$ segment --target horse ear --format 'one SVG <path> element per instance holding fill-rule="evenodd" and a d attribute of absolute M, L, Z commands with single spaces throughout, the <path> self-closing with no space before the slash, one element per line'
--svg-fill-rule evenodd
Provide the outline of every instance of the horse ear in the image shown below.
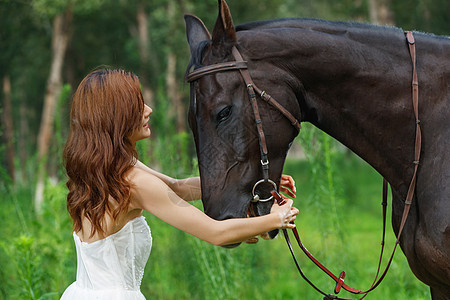
<path fill-rule="evenodd" d="M 213 31 L 212 38 L 213 54 L 216 56 L 225 56 L 229 54 L 232 48 L 236 43 L 237 39 L 235 30 L 231 14 L 229 8 L 227 4 L 224 0 L 218 0 L 219 10 L 218 16 Z"/>
<path fill-rule="evenodd" d="M 193 53 L 194 49 L 196 49 L 198 44 L 203 41 L 207 40 L 211 40 L 211 36 L 209 32 L 203 22 L 197 17 L 189 14 L 185 14 L 184 16 L 186 27 L 186 32 L 187 38 L 190 48 L 191 54 Z"/>

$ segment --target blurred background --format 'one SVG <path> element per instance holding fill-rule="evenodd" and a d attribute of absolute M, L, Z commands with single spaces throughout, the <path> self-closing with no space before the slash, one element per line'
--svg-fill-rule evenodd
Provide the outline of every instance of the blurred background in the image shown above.
<path fill-rule="evenodd" d="M 75 280 L 76 260 L 71 224 L 65 205 L 67 191 L 61 156 L 67 134 L 70 105 L 73 91 L 86 74 L 99 67 L 121 68 L 139 75 L 145 100 L 154 110 L 151 122 L 152 138 L 138 144 L 140 159 L 157 169 L 177 178 L 198 174 L 193 140 L 186 121 L 190 87 L 184 81 L 185 69 L 189 60 L 189 50 L 186 42 L 183 13 L 191 13 L 200 17 L 211 32 L 217 15 L 217 0 L 0 0 L 0 231 L 0 299 L 58 299 L 66 287 Z M 308 249 L 336 273 L 345 270 L 347 274 L 346 282 L 361 289 L 368 288 L 375 273 L 381 237 L 381 177 L 369 166 L 327 135 L 306 124 L 287 160 L 284 172 L 292 175 L 296 181 L 298 193 L 296 205 L 301 211 L 297 226 Z M 181 232 L 146 213 L 154 238 L 154 245 L 142 285 L 142 292 L 149 299 L 322 299 L 298 275 L 283 239 L 279 238 L 229 250 L 215 247 Z M 450 2 L 446 0 L 246 0 L 228 0 L 235 24 L 281 17 L 301 17 L 364 22 L 444 35 L 450 34 Z M 399 250 L 386 280 L 368 299 L 429 299 L 427 288 L 413 277 L 403 254 Z M 307 274 L 320 286 L 331 291 L 335 286 L 296 249 Z M 391 250 L 395 238 L 389 224 L 387 252 Z"/>

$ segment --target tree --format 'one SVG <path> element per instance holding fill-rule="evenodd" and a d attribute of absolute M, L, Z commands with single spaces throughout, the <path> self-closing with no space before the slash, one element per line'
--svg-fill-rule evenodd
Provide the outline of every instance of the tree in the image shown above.
<path fill-rule="evenodd" d="M 20 166 L 14 172 L 14 178 L 21 183 L 27 180 L 26 163 L 35 151 L 35 141 L 32 137 L 36 136 L 37 130 L 28 125 L 38 122 L 35 118 L 36 109 L 40 109 L 41 99 L 38 95 L 42 94 L 45 81 L 39 80 L 43 76 L 47 76 L 42 63 L 46 58 L 47 51 L 44 47 L 48 40 L 36 18 L 32 18 L 31 0 L 15 1 L 2 0 L 0 4 L 0 76 L 4 90 L 1 94 L 5 97 L 3 105 L 8 106 L 8 102 L 12 103 L 10 109 L 6 107 L 3 118 L 7 123 L 6 128 L 14 122 L 14 130 L 3 131 L 4 135 L 3 141 L 8 148 L 8 158 L 2 163 L 10 169 L 12 165 Z M 18 156 L 11 154 L 13 152 L 18 153 Z M 10 161 L 14 156 L 15 161 Z"/>
<path fill-rule="evenodd" d="M 154 100 L 154 90 L 150 87 L 148 78 L 150 63 L 150 41 L 148 27 L 149 29 L 149 24 L 147 8 L 146 4 L 143 0 L 139 0 L 138 3 L 136 13 L 137 29 L 139 52 L 141 62 L 140 75 L 140 81 L 142 85 L 142 91 L 144 99 L 147 105 L 153 108 Z"/>
<path fill-rule="evenodd" d="M 38 155 L 38 166 L 35 196 L 35 210 L 39 215 L 43 200 L 45 175 L 47 158 L 49 151 L 57 103 L 61 92 L 63 82 L 62 73 L 66 51 L 70 40 L 74 5 L 75 1 L 55 0 L 34 0 L 33 5 L 36 13 L 49 16 L 52 20 L 51 64 L 50 71 L 48 76 L 40 126 L 37 145 Z M 78 1 L 77 6 L 80 11 L 95 9 L 99 6 L 100 1 L 91 1 L 87 0 L 83 2 Z"/>
<path fill-rule="evenodd" d="M 43 109 L 38 139 L 38 159 L 39 163 L 35 197 L 35 209 L 39 214 L 43 200 L 45 169 L 46 160 L 49 150 L 55 112 L 57 103 L 62 87 L 62 70 L 67 47 L 70 37 L 70 30 L 73 14 L 72 5 L 68 5 L 63 12 L 56 14 L 53 19 L 52 28 L 52 58 L 50 72 L 48 77 Z"/>
<path fill-rule="evenodd" d="M 176 39 L 168 39 L 169 48 L 168 46 L 167 60 L 166 83 L 167 95 L 171 104 L 172 109 L 172 117 L 174 117 L 176 121 L 176 132 L 186 132 L 186 112 L 182 100 L 182 95 L 180 92 L 180 88 L 177 73 L 177 56 L 175 52 L 176 46 Z M 179 20 L 175 16 L 181 16 L 181 14 L 176 12 L 178 5 L 174 0 L 168 1 L 167 10 L 169 32 L 172 32 L 172 37 L 176 31 L 177 23 L 179 24 Z"/>
<path fill-rule="evenodd" d="M 8 172 L 11 179 L 14 183 L 15 177 L 14 157 L 13 130 L 14 126 L 13 125 L 12 111 L 11 100 L 11 83 L 9 75 L 5 74 L 3 78 L 3 95 L 4 93 L 3 102 L 3 122 L 4 137 L 6 144 L 6 163 Z"/>

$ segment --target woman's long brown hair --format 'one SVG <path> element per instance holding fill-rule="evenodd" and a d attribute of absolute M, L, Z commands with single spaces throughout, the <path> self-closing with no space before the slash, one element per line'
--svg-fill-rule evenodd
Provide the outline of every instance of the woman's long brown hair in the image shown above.
<path fill-rule="evenodd" d="M 106 213 L 110 215 L 115 220 L 122 213 L 126 212 L 130 203 L 131 185 L 126 178 L 126 174 L 138 158 L 133 144 L 128 138 L 134 130 L 142 126 L 144 103 L 138 78 L 134 74 L 119 70 L 97 70 L 87 75 L 82 81 L 74 94 L 70 117 L 70 130 L 63 154 L 64 162 L 68 178 L 67 185 L 69 192 L 67 198 L 67 208 L 73 220 L 74 232 L 82 230 L 82 217 L 87 218 L 91 223 L 91 237 L 97 232 L 104 233 L 103 221 Z M 112 205 L 109 199 L 113 199 L 117 205 Z"/>

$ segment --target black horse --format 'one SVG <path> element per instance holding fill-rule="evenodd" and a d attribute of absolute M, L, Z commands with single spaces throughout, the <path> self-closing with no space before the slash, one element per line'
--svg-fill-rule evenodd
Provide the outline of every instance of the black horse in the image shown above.
<path fill-rule="evenodd" d="M 310 122 L 341 142 L 371 165 L 390 183 L 393 197 L 392 227 L 397 235 L 407 192 L 413 174 L 414 144 L 416 126 L 411 97 L 412 63 L 404 33 L 401 29 L 363 24 L 304 19 L 283 19 L 250 23 L 234 27 L 231 15 L 225 1 L 219 0 L 219 14 L 211 37 L 201 20 L 191 15 L 185 15 L 187 36 L 191 51 L 191 61 L 189 69 L 235 60 L 232 53 L 233 45 L 239 50 L 256 85 L 265 90 L 301 122 Z M 399 243 L 414 274 L 431 288 L 432 299 L 450 299 L 450 66 L 450 38 L 415 32 L 417 55 L 417 68 L 420 88 L 419 101 L 419 115 L 422 132 L 422 152 L 413 203 Z M 204 75 L 192 81 L 189 120 L 195 139 L 199 163 L 205 212 L 216 220 L 247 216 L 252 197 L 252 189 L 257 181 L 263 178 L 259 140 L 252 109 L 244 82 L 238 71 L 223 71 Z M 279 182 L 288 148 L 298 132 L 282 114 L 257 96 L 269 157 L 269 179 Z M 267 214 L 270 208 L 270 203 L 259 202 L 251 205 L 255 215 Z M 261 184 L 259 193 L 266 193 Z M 277 232 L 271 232 L 273 238 Z"/>

